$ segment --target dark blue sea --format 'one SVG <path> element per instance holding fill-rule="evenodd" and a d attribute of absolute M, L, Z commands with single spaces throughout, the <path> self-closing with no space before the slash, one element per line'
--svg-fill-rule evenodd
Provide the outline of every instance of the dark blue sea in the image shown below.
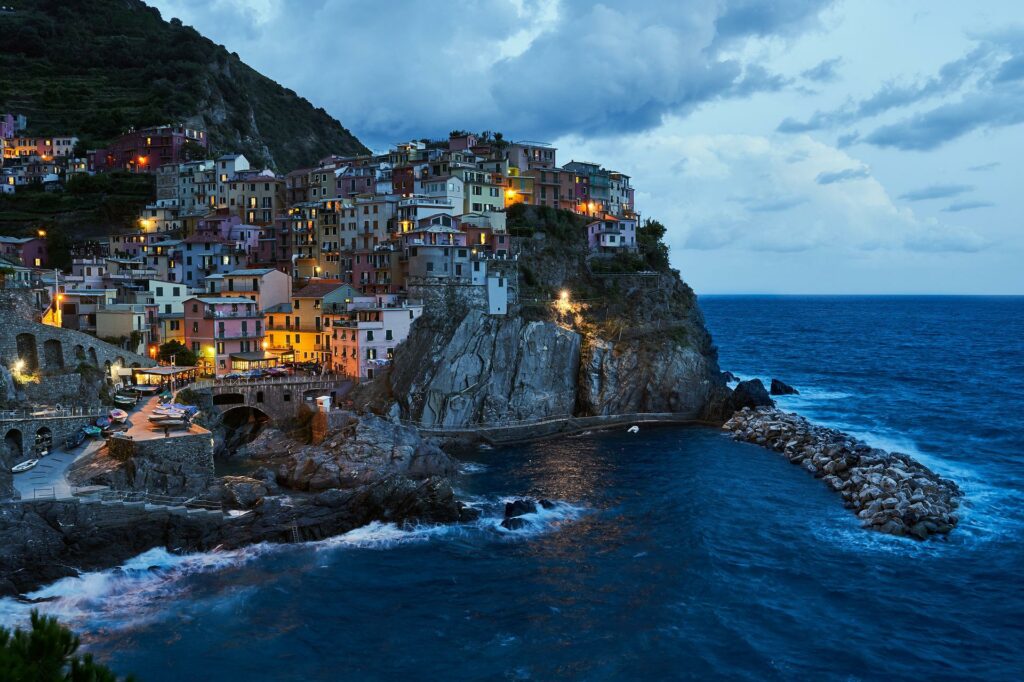
<path fill-rule="evenodd" d="M 947 540 L 922 543 L 866 532 L 823 484 L 771 451 L 731 441 L 712 428 L 644 428 L 636 436 L 619 431 L 469 454 L 459 486 L 485 513 L 483 521 L 467 526 L 403 530 L 379 523 L 324 542 L 182 557 L 151 551 L 123 568 L 63 581 L 40 592 L 60 597 L 47 606 L 83 632 L 92 653 L 144 681 L 215 680 L 423 680 L 902 679 L 1021 680 L 1024 667 L 1024 298 L 707 297 L 700 300 L 725 368 L 743 377 L 782 378 L 802 392 L 779 402 L 821 423 L 840 427 L 880 447 L 908 452 L 960 484 L 966 493 L 961 525 Z M 502 499 L 524 494 L 559 501 L 521 532 L 497 528 Z M 0 601 L 0 618 L 9 623 L 24 616 L 24 606 Z"/>

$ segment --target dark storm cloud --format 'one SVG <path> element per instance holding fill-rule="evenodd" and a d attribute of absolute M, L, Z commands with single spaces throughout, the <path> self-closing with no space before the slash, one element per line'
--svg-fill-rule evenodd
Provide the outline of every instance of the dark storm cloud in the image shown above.
<path fill-rule="evenodd" d="M 842 62 L 842 57 L 837 57 L 824 60 L 815 66 L 802 72 L 801 75 L 805 79 L 821 83 L 834 82 L 838 77 L 837 69 Z"/>
<path fill-rule="evenodd" d="M 825 185 L 854 180 L 867 178 L 870 174 L 867 168 L 850 168 L 835 172 L 824 172 L 819 174 L 816 178 L 816 182 L 821 185 Z"/>
<path fill-rule="evenodd" d="M 974 187 L 969 185 L 951 184 L 946 185 L 933 185 L 905 193 L 899 196 L 900 199 L 911 201 L 917 201 L 947 198 L 959 195 L 974 189 Z"/>
<path fill-rule="evenodd" d="M 968 201 L 964 202 L 954 203 L 945 208 L 941 209 L 945 212 L 958 212 L 983 208 L 992 207 L 996 204 L 986 201 Z"/>
<path fill-rule="evenodd" d="M 454 0 L 448 3 L 392 2 L 384 12 L 378 5 L 354 0 L 318 0 L 297 11 L 282 0 L 266 0 L 270 17 L 255 23 L 258 37 L 248 35 L 259 6 L 232 0 L 162 0 L 165 17 L 180 12 L 215 40 L 226 41 L 255 67 L 322 105 L 373 147 L 414 136 L 445 135 L 453 125 L 479 130 L 500 125 L 516 135 L 548 140 L 570 132 L 597 137 L 658 127 L 666 115 L 685 115 L 710 102 L 784 88 L 789 79 L 735 56 L 744 41 L 764 36 L 794 36 L 817 24 L 819 12 L 832 0 L 691 0 L 611 1 L 563 0 L 554 11 L 540 0 L 477 2 Z M 247 26 L 241 46 L 230 14 Z"/>

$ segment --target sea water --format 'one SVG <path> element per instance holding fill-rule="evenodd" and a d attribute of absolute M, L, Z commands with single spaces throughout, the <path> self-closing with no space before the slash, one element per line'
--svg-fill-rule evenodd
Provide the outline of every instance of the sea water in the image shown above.
<path fill-rule="evenodd" d="M 314 679 L 674 679 L 724 677 L 743 679 L 1020 679 L 1022 674 L 1024 479 L 1024 298 L 889 298 L 707 297 L 700 300 L 725 368 L 745 378 L 780 378 L 801 391 L 778 402 L 821 423 L 838 426 L 881 447 L 903 450 L 958 481 L 966 493 L 961 524 L 945 541 L 918 542 L 867 532 L 822 483 L 769 450 L 734 442 L 712 428 L 643 428 L 635 435 L 619 431 L 468 453 L 457 487 L 483 513 L 478 523 L 405 529 L 380 522 L 321 542 L 182 556 L 155 549 L 120 567 L 57 582 L 32 596 L 51 598 L 41 606 L 73 624 L 96 656 L 142 680 L 241 679 L 309 680 Z M 511 532 L 499 527 L 503 501 L 525 495 L 548 498 L 558 505 L 531 516 L 525 529 Z M 0 603 L 0 621 L 22 622 L 29 607 L 7 599 Z"/>

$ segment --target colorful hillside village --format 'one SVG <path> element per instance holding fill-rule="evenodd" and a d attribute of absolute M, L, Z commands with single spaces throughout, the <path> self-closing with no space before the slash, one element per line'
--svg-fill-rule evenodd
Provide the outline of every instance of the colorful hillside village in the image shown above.
<path fill-rule="evenodd" d="M 43 320 L 108 339 L 121 339 L 126 349 L 156 357 L 158 346 L 176 340 L 196 355 L 202 372 L 220 377 L 282 365 L 302 364 L 365 381 L 381 371 L 418 317 L 454 290 L 460 299 L 493 315 L 505 315 L 516 302 L 518 258 L 506 227 L 506 208 L 519 203 L 563 209 L 591 218 L 585 229 L 590 250 L 603 255 L 636 250 L 638 219 L 630 177 L 589 162 L 571 161 L 559 166 L 554 146 L 537 142 L 506 142 L 500 134 L 453 132 L 446 140 L 401 142 L 385 153 L 353 157 L 329 156 L 313 166 L 282 175 L 255 167 L 243 154 L 224 154 L 202 159 L 209 144 L 203 131 L 176 124 L 130 131 L 107 146 L 75 158 L 76 137 L 31 138 L 19 136 L 26 123 L 21 116 L 0 115 L 3 151 L 2 184 L 12 193 L 30 182 L 49 184 L 55 192 L 74 173 L 132 172 L 155 175 L 156 197 L 142 211 L 132 232 L 111 234 L 92 255 L 74 258 L 70 273 L 48 270 L 45 231 L 34 237 L 0 238 L 6 286 L 45 285 L 51 290 L 54 309 Z"/>

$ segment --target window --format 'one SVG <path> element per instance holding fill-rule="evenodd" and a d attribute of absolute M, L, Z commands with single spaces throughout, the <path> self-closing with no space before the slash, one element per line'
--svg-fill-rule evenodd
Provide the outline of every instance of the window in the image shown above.
<path fill-rule="evenodd" d="M 161 297 L 163 296 L 163 287 L 156 287 L 156 296 Z"/>
<path fill-rule="evenodd" d="M 393 340 L 393 332 L 390 328 L 385 331 L 385 340 L 389 341 Z"/>
<path fill-rule="evenodd" d="M 174 287 L 173 290 L 173 296 L 177 297 L 180 296 L 180 287 Z"/>
<path fill-rule="evenodd" d="M 366 340 L 369 341 L 373 341 L 374 339 L 372 330 L 368 330 L 366 333 Z"/>
<path fill-rule="evenodd" d="M 376 358 L 376 349 L 372 348 L 368 348 L 366 352 L 366 359 L 371 360 L 375 360 Z"/>
<path fill-rule="evenodd" d="M 216 352 L 219 354 L 223 354 L 225 351 L 225 346 L 224 342 L 217 342 L 216 347 Z"/>
<path fill-rule="evenodd" d="M 192 333 L 198 333 L 199 331 L 199 326 L 198 322 L 193 322 L 192 329 Z"/>

